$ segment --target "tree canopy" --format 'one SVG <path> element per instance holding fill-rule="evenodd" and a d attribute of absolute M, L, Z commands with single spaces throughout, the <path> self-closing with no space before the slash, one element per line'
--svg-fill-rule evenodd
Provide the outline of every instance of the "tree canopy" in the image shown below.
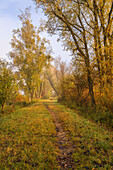
<path fill-rule="evenodd" d="M 100 93 L 102 88 L 107 85 L 112 86 L 112 73 L 113 69 L 112 65 L 113 59 L 112 60 L 113 52 L 113 25 L 113 0 L 97 0 L 99 1 L 94 0 L 88 1 L 90 0 L 52 0 L 54 1 L 48 0 L 35 0 L 37 7 L 42 7 L 43 11 L 47 17 L 47 20 L 45 26 L 47 29 L 48 33 L 52 34 L 59 34 L 59 40 L 61 40 L 63 44 L 66 49 L 71 51 L 74 57 L 77 62 L 84 63 L 87 76 L 90 98 L 91 96 L 92 105 L 95 105 L 94 92 L 93 88 L 94 84 L 93 73 L 95 70 L 98 81 L 100 85 Z"/>
<path fill-rule="evenodd" d="M 38 88 L 40 84 L 40 77 L 44 67 L 47 65 L 49 60 L 50 60 L 50 56 L 48 53 L 46 44 L 48 43 L 45 38 L 41 39 L 40 35 L 39 37 L 39 32 L 37 28 L 33 25 L 31 20 L 30 17 L 30 9 L 28 8 L 27 7 L 24 14 L 22 11 L 20 16 L 19 14 L 19 18 L 22 24 L 22 26 L 20 29 L 14 30 L 13 31 L 13 36 L 11 41 L 12 51 L 9 55 L 13 59 L 13 63 L 16 68 L 16 72 L 19 82 L 20 87 L 21 87 L 25 94 L 30 96 L 32 100 L 34 96 L 37 92 Z"/>

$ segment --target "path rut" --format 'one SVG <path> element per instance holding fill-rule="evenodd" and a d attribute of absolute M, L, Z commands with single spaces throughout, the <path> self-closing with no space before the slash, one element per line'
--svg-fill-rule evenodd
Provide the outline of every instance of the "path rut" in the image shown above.
<path fill-rule="evenodd" d="M 62 123 L 58 120 L 57 114 L 50 109 L 48 105 L 45 105 L 48 110 L 51 114 L 53 118 L 55 126 L 56 126 L 57 136 L 57 147 L 59 148 L 60 152 L 59 156 L 58 156 L 57 160 L 59 164 L 59 166 L 61 170 L 64 169 L 70 169 L 74 170 L 75 168 L 75 164 L 72 158 L 72 156 L 74 148 L 73 142 L 69 137 L 68 133 L 64 130 Z"/>

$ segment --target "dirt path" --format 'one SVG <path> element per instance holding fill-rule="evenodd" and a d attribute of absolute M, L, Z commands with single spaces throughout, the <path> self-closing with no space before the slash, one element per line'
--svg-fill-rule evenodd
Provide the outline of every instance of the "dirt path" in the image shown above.
<path fill-rule="evenodd" d="M 70 169 L 74 170 L 75 168 L 75 164 L 71 156 L 72 156 L 74 148 L 73 142 L 71 140 L 68 136 L 68 134 L 66 131 L 65 132 L 61 122 L 58 120 L 57 115 L 57 114 L 52 111 L 51 110 L 47 104 L 45 105 L 48 110 L 51 114 L 53 118 L 56 128 L 57 134 L 57 147 L 59 148 L 60 152 L 60 153 L 57 159 L 58 163 L 59 163 L 60 169 Z"/>

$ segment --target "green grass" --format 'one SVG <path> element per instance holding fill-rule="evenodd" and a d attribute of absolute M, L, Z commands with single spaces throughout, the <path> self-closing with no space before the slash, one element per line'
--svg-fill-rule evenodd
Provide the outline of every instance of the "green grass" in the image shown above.
<path fill-rule="evenodd" d="M 31 106 L 18 110 L 13 113 L 9 115 L 5 115 L 1 117 L 0 128 L 0 169 L 52 169 L 56 167 L 57 167 L 56 160 L 57 153 L 57 149 L 55 145 L 55 135 L 56 133 L 54 124 L 51 116 L 42 104 L 37 105 L 39 106 Z"/>
<path fill-rule="evenodd" d="M 73 141 L 74 149 L 72 156 L 76 166 L 75 169 L 80 170 L 88 169 L 113 170 L 113 133 L 103 128 L 97 124 L 92 122 L 81 116 L 75 111 L 64 106 L 60 104 L 55 100 L 41 100 L 25 107 L 17 110 L 15 112 L 8 114 L 3 114 L 0 118 L 0 170 L 19 169 L 25 170 L 38 169 L 40 170 L 45 169 L 49 170 L 54 169 L 59 169 L 57 161 L 57 156 L 60 152 L 56 146 L 57 137 L 56 139 L 56 133 L 54 122 L 51 115 L 46 108 L 44 104 L 47 104 L 51 110 L 57 114 L 58 118 L 65 130 L 68 134 L 69 138 Z"/>
<path fill-rule="evenodd" d="M 86 118 L 91 121 L 95 122 L 103 126 L 107 129 L 109 129 L 113 130 L 113 112 L 111 107 L 111 110 L 104 106 L 104 108 L 102 105 L 98 104 L 96 105 L 96 109 L 93 109 L 91 105 L 87 106 L 81 105 L 82 106 L 77 106 L 75 102 L 67 101 L 69 102 L 65 101 L 60 101 L 62 105 L 63 104 L 67 107 L 72 109 L 77 110 L 79 111 L 79 115 L 80 115 Z M 111 104 L 112 106 L 112 102 L 111 100 Z"/>
<path fill-rule="evenodd" d="M 102 170 L 104 170 L 108 169 L 109 170 L 113 169 L 113 133 L 106 130 L 100 126 L 95 123 L 93 123 L 85 118 L 84 118 L 80 116 L 74 111 L 71 109 L 69 109 L 64 106 L 60 104 L 57 104 L 57 106 L 54 105 L 50 105 L 50 108 L 55 112 L 56 112 L 59 118 L 63 125 L 65 130 L 69 132 L 69 135 L 70 137 L 73 141 L 75 146 L 75 150 L 73 154 L 73 158 L 76 164 L 76 169 L 81 169 L 79 170 L 86 169 L 90 169 L 94 168 Z"/>

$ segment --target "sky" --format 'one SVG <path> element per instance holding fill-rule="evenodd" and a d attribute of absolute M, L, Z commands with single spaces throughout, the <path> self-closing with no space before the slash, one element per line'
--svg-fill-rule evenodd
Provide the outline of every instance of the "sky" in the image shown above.
<path fill-rule="evenodd" d="M 40 19 L 44 19 L 45 18 L 43 13 L 40 10 L 37 14 L 36 9 L 36 7 L 33 1 L 31 0 L 0 0 L 0 58 L 7 59 L 8 59 L 8 54 L 11 50 L 11 48 L 10 44 L 12 36 L 12 32 L 13 30 L 21 27 L 21 23 L 18 17 L 19 13 L 20 15 L 20 10 L 23 11 L 28 7 L 31 6 L 31 16 L 32 22 L 35 26 L 39 27 L 40 23 Z M 52 47 L 53 52 L 52 56 L 55 58 L 60 56 L 61 57 L 63 61 L 70 62 L 71 58 L 70 53 L 66 51 L 64 51 L 62 46 L 60 42 L 57 42 L 57 36 L 53 36 L 51 37 L 46 33 L 45 33 L 41 35 L 43 35 L 49 40 Z"/>

